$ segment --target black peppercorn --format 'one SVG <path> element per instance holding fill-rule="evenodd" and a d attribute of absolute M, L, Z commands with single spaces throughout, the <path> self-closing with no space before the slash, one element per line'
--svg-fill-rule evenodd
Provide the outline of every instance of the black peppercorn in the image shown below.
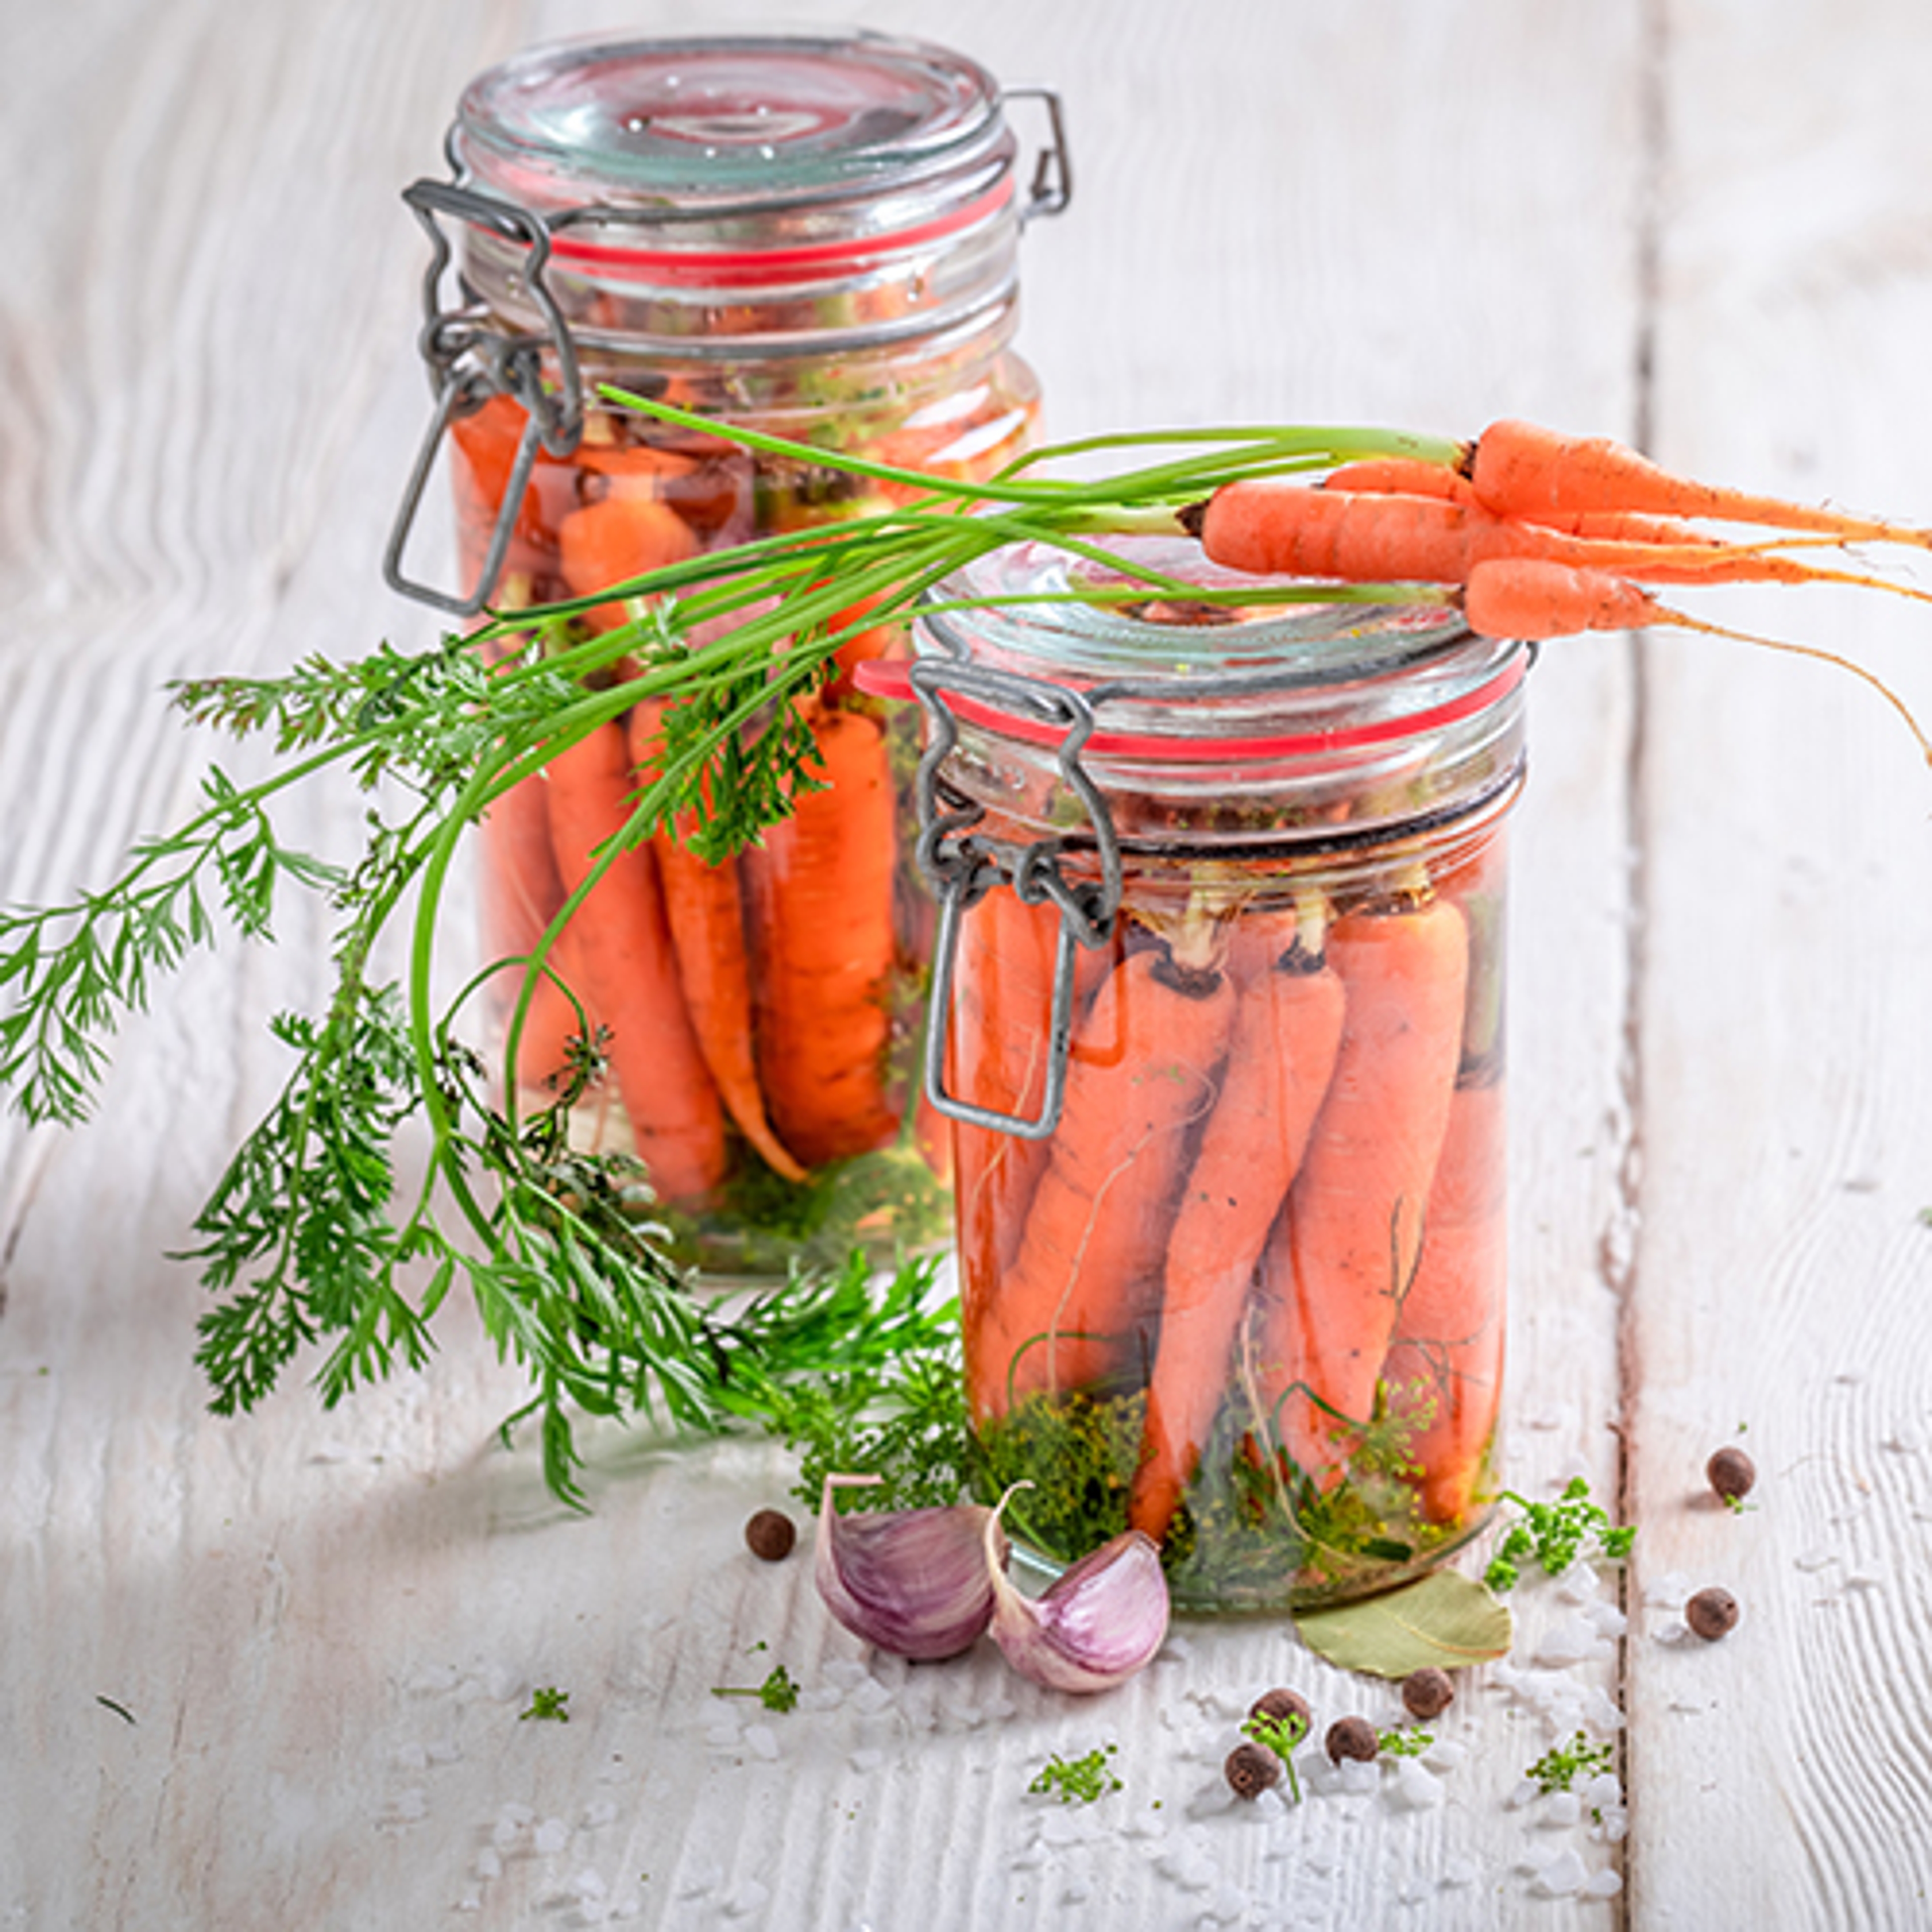
<path fill-rule="evenodd" d="M 1414 1719 L 1424 1721 L 1437 1717 L 1454 1701 L 1456 1689 L 1448 1673 L 1438 1667 L 1428 1666 L 1414 1670 L 1402 1682 L 1401 1693 L 1405 1708 Z"/>
<path fill-rule="evenodd" d="M 770 1508 L 758 1510 L 746 1522 L 744 1539 L 751 1551 L 762 1560 L 775 1562 L 784 1560 L 794 1546 L 796 1532 L 790 1518 L 781 1511 Z"/>
<path fill-rule="evenodd" d="M 1250 1708 L 1249 1717 L 1265 1717 L 1285 1724 L 1298 1723 L 1300 1735 L 1305 1736 L 1312 1726 L 1312 1714 L 1306 1702 L 1297 1691 L 1288 1688 L 1276 1688 L 1262 1694 Z"/>
<path fill-rule="evenodd" d="M 1374 1726 L 1359 1715 L 1340 1718 L 1329 1727 L 1324 1738 L 1324 1749 L 1331 1762 L 1338 1765 L 1346 1759 L 1372 1762 L 1379 1754 L 1379 1740 Z"/>
<path fill-rule="evenodd" d="M 1238 1797 L 1252 1800 L 1279 1782 L 1284 1772 L 1281 1759 L 1273 1752 L 1257 1744 L 1247 1742 L 1237 1747 L 1226 1759 L 1223 1770 L 1228 1783 Z"/>
<path fill-rule="evenodd" d="M 1740 1608 L 1733 1594 L 1720 1586 L 1711 1586 L 1695 1593 L 1684 1605 L 1684 1620 L 1692 1631 L 1706 1641 L 1716 1641 L 1727 1634 L 1738 1623 Z"/>
<path fill-rule="evenodd" d="M 1744 1450 L 1734 1446 L 1726 1446 L 1715 1451 L 1707 1462 L 1706 1474 L 1712 1489 L 1726 1502 L 1736 1502 L 1750 1492 L 1755 1484 L 1756 1470 L 1753 1460 Z"/>

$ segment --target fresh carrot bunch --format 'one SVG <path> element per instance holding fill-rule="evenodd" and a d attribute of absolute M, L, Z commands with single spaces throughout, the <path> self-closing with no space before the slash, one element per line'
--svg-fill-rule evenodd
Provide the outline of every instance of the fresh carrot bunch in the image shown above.
<path fill-rule="evenodd" d="M 1261 575 L 1449 585 L 1471 628 L 1480 635 L 1534 642 L 1592 631 L 1666 626 L 1733 638 L 1741 634 L 1661 604 L 1647 587 L 1753 583 L 1846 584 L 1923 600 L 1932 594 L 1864 572 L 1837 569 L 1792 556 L 1792 544 L 1878 542 L 1932 548 L 1932 531 L 1710 485 L 1673 475 L 1612 440 L 1568 437 L 1526 422 L 1507 419 L 1492 424 L 1448 464 L 1403 458 L 1373 458 L 1334 467 L 1315 488 L 1283 476 L 1238 479 L 1180 513 L 1212 561 Z M 1932 745 L 1905 704 L 1870 671 L 1822 648 L 1750 637 L 1742 640 L 1833 663 L 1872 684 L 1902 716 L 1930 764 Z M 1772 542 L 1726 540 L 1694 527 L 1699 520 L 1798 533 Z"/>

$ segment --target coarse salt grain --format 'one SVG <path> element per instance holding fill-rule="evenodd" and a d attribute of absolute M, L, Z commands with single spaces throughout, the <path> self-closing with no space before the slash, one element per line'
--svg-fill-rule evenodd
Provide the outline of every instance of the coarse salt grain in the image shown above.
<path fill-rule="evenodd" d="M 1540 1787 L 1534 1780 L 1526 1778 L 1519 1780 L 1504 1800 L 1505 1808 L 1512 1810 L 1521 1809 L 1529 1804 L 1540 1795 Z"/>
<path fill-rule="evenodd" d="M 737 1886 L 723 1902 L 722 1909 L 728 1917 L 746 1918 L 764 1910 L 771 1896 L 769 1888 L 757 1880 L 747 1879 Z"/>
<path fill-rule="evenodd" d="M 1582 1895 L 1594 1898 L 1606 1899 L 1616 1896 L 1622 1889 L 1623 1882 L 1621 1874 L 1612 1868 L 1604 1868 L 1588 1875 L 1579 1890 Z"/>
<path fill-rule="evenodd" d="M 862 1774 L 869 1773 L 879 1768 L 884 1762 L 884 1752 L 875 1748 L 864 1748 L 855 1750 L 850 1754 L 849 1762 L 854 1770 Z"/>
<path fill-rule="evenodd" d="M 1067 1881 L 1062 1888 L 1059 1902 L 1064 1905 L 1076 1905 L 1087 1902 L 1093 1896 L 1093 1886 L 1084 1879 L 1076 1877 Z"/>
<path fill-rule="evenodd" d="M 482 1908 L 482 1896 L 480 1892 L 473 1888 L 460 1894 L 454 1909 L 459 1912 L 467 1913 L 480 1912 Z"/>
<path fill-rule="evenodd" d="M 705 1734 L 706 1743 L 715 1748 L 728 1749 L 736 1748 L 741 1742 L 742 1734 L 740 1726 L 735 1720 L 720 1720 L 707 1726 Z"/>
<path fill-rule="evenodd" d="M 615 1804 L 608 1800 L 598 1800 L 588 1805 L 583 1814 L 581 1822 L 584 1828 L 594 1831 L 607 1826 L 616 1820 L 618 1811 Z"/>
<path fill-rule="evenodd" d="M 1224 1777 L 1219 1777 L 1196 1788 L 1186 1803 L 1186 1816 L 1193 1820 L 1217 1816 L 1229 1810 L 1238 1800 Z"/>
<path fill-rule="evenodd" d="M 1535 1877 L 1533 1889 L 1544 1897 L 1558 1898 L 1574 1896 L 1581 1888 L 1589 1875 L 1580 1854 L 1567 1848 L 1542 1868 Z"/>
<path fill-rule="evenodd" d="M 876 1714 L 895 1704 L 896 1693 L 875 1678 L 868 1678 L 851 1691 L 848 1700 L 851 1707 L 863 1715 Z"/>
<path fill-rule="evenodd" d="M 545 1820 L 536 1827 L 533 1839 L 534 1849 L 541 1856 L 553 1856 L 561 1852 L 568 1846 L 572 1831 L 567 1822 L 561 1818 L 551 1817 Z"/>
<path fill-rule="evenodd" d="M 1161 1854 L 1154 1862 L 1156 1870 L 1180 1888 L 1190 1892 L 1207 1892 L 1213 1886 L 1217 1875 L 1214 1865 L 1196 1850 L 1185 1847 Z"/>
<path fill-rule="evenodd" d="M 1447 1772 L 1458 1769 L 1466 1762 L 1468 1747 L 1460 1741 L 1437 1737 L 1423 1754 L 1422 1761 L 1439 1771 Z"/>
<path fill-rule="evenodd" d="M 571 1882 L 571 1890 L 580 1900 L 601 1899 L 607 1894 L 608 1887 L 605 1880 L 596 1869 L 586 1868 L 575 1874 Z"/>
<path fill-rule="evenodd" d="M 1445 1862 L 1439 1881 L 1442 1888 L 1459 1889 L 1474 1886 L 1480 1874 L 1480 1868 L 1474 1860 L 1465 1857 L 1453 1856 Z"/>
<path fill-rule="evenodd" d="M 1628 1617 L 1617 1605 L 1606 1600 L 1600 1600 L 1585 1607 L 1583 1616 L 1600 1638 L 1617 1639 L 1625 1634 L 1628 1628 Z"/>
<path fill-rule="evenodd" d="M 1598 1732 L 1613 1733 L 1624 1728 L 1625 1720 L 1622 1712 L 1609 1694 L 1599 1687 L 1592 1687 L 1586 1694 L 1582 1701 L 1582 1718 L 1586 1727 Z"/>
<path fill-rule="evenodd" d="M 1378 1788 L 1381 1779 L 1378 1766 L 1376 1762 L 1348 1759 L 1335 1767 L 1337 1786 L 1345 1795 L 1359 1796 L 1372 1792 Z"/>
<path fill-rule="evenodd" d="M 755 1756 L 766 1761 L 776 1761 L 780 1755 L 779 1744 L 776 1734 L 771 1726 L 760 1723 L 748 1726 L 744 1734 L 744 1743 Z"/>
<path fill-rule="evenodd" d="M 483 1880 L 492 1880 L 501 1876 L 503 1869 L 501 1856 L 493 1845 L 484 1846 L 478 1853 L 474 1865 L 475 1875 Z"/>
<path fill-rule="evenodd" d="M 1564 1668 L 1601 1654 L 1603 1646 L 1594 1630 L 1578 1619 L 1568 1619 L 1544 1634 L 1539 1641 L 1533 1659 L 1538 1665 L 1550 1668 Z"/>
<path fill-rule="evenodd" d="M 1077 1809 L 1060 1804 L 1040 1820 L 1037 1843 L 1050 1849 L 1064 1849 L 1090 1841 L 1105 1828 L 1099 1822 Z"/>
<path fill-rule="evenodd" d="M 1544 1807 L 1540 1822 L 1546 1828 L 1569 1828 L 1580 1822 L 1582 1806 L 1578 1794 L 1574 1790 L 1558 1790 L 1550 1795 Z"/>
<path fill-rule="evenodd" d="M 1688 1599 L 1694 1587 L 1690 1577 L 1672 1570 L 1651 1580 L 1642 1592 L 1642 1600 L 1648 1606 L 1678 1610 Z"/>
<path fill-rule="evenodd" d="M 701 1898 L 715 1891 L 723 1881 L 722 1868 L 713 1861 L 701 1861 L 694 1864 L 680 1882 L 675 1895 L 681 1900 Z"/>
<path fill-rule="evenodd" d="M 1391 1804 L 1401 1809 L 1418 1810 L 1430 1808 L 1442 1802 L 1444 1795 L 1441 1781 L 1419 1760 L 1406 1758 L 1398 1760 L 1389 1783 L 1388 1797 Z"/>
<path fill-rule="evenodd" d="M 1207 1916 L 1221 1924 L 1234 1924 L 1246 1916 L 1251 1902 L 1248 1894 L 1239 1887 L 1224 1882 L 1204 1909 Z"/>

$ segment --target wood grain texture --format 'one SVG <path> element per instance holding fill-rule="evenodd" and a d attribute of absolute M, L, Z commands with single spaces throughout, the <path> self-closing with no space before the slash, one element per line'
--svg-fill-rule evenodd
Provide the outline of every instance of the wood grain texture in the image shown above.
<path fill-rule="evenodd" d="M 1280 1624 L 1195 1624 L 1147 1678 L 1091 1706 L 1036 1696 L 985 1652 L 941 1672 L 873 1665 L 820 1612 L 803 1564 L 754 1564 L 738 1526 L 790 1480 L 783 1456 L 750 1442 L 697 1450 L 593 1431 L 592 1517 L 566 1519 L 492 1428 L 520 1391 L 458 1310 L 431 1370 L 322 1412 L 298 1375 L 245 1422 L 209 1418 L 190 1359 L 200 1289 L 170 1251 L 285 1070 L 264 1021 L 322 996 L 326 932 L 293 907 L 277 949 L 222 946 L 127 1028 L 94 1121 L 74 1133 L 0 1132 L 0 1928 L 428 1924 L 737 1926 L 1322 1925 L 1904 1925 L 1924 1922 L 1932 1780 L 1924 1582 L 1932 1406 L 1921 1340 L 1928 1276 L 1925 775 L 1872 694 L 1827 671 L 1674 636 L 1550 646 L 1533 678 L 1532 782 L 1516 818 L 1511 1032 L 1514 1208 L 1509 1474 L 1538 1496 L 1577 1471 L 1642 1514 L 1628 1642 L 1562 1676 L 1628 1708 L 1629 1891 L 1608 1904 L 1537 1897 L 1526 1858 L 1574 1842 L 1599 1867 L 1617 1854 L 1505 1802 L 1552 1728 L 1501 1672 L 1478 1672 L 1440 1730 L 1468 1750 L 1429 1809 L 1329 1795 L 1266 1823 L 1202 1807 L 1249 1696 L 1286 1681 L 1330 1714 L 1394 1715 L 1388 1693 L 1321 1666 Z M 868 23 L 964 44 L 1004 76 L 1060 86 L 1076 149 L 1074 206 L 1028 237 L 1024 338 L 1058 432 L 1225 420 L 1376 420 L 1461 434 L 1505 412 L 1629 435 L 1706 474 L 1932 518 L 1919 463 L 1932 292 L 1921 14 L 1904 2 L 1504 1 L 1172 8 L 896 0 Z M 182 816 L 211 752 L 168 712 L 165 680 L 433 638 L 434 620 L 382 590 L 376 560 L 428 400 L 413 344 L 422 242 L 397 191 L 428 172 L 462 80 L 521 43 L 598 27 L 688 28 L 692 10 L 657 4 L 82 1 L 8 11 L 0 72 L 0 165 L 16 184 L 0 322 L 0 898 L 39 901 L 104 880 L 133 836 Z M 1856 650 L 1931 709 L 1918 612 L 1822 596 L 1730 599 L 1712 614 Z M 1737 1589 L 1747 1622 L 1723 1646 L 1672 1646 L 1641 1596 L 1675 1571 Z M 1126 1790 L 1089 1814 L 1024 1796 L 1042 1761 L 1113 1738 Z M 1735 1519 L 1694 1500 L 1703 1457 L 1742 1421 L 1763 1474 L 1760 1508 Z M 778 1659 L 819 1696 L 787 1718 L 713 1698 Z M 1575 1618 L 1555 1591 L 1526 1588 L 1520 1662 Z M 291 835 L 352 836 L 353 799 L 298 803 Z M 572 1690 L 568 1725 L 518 1720 L 542 1684 Z M 713 1 L 703 25 L 748 24 L 776 10 Z"/>

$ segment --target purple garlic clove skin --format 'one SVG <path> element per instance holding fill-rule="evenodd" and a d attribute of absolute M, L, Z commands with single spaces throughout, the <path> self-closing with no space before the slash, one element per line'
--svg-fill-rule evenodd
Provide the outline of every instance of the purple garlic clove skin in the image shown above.
<path fill-rule="evenodd" d="M 878 1478 L 834 1474 L 826 1478 L 818 1523 L 814 1571 L 820 1594 L 834 1617 L 854 1634 L 890 1653 L 918 1661 L 951 1658 L 970 1648 L 987 1628 L 992 1612 L 994 1582 L 989 1572 L 987 1533 L 998 1535 L 993 1512 L 980 1505 L 963 1504 L 886 1514 L 841 1516 L 834 1507 L 833 1489 L 876 1484 Z"/>
<path fill-rule="evenodd" d="M 994 1594 L 991 1632 L 1010 1664 L 1024 1676 L 1048 1688 L 1085 1694 L 1115 1688 L 1150 1663 L 1166 1639 L 1170 1615 L 1170 1598 L 1156 1545 L 1140 1531 L 1127 1531 L 1068 1568 L 1038 1598 L 1028 1598 L 1009 1582 L 995 1558 L 999 1516 L 1013 1491 L 1010 1489 L 988 1517 L 985 1532 L 986 1564 Z"/>

